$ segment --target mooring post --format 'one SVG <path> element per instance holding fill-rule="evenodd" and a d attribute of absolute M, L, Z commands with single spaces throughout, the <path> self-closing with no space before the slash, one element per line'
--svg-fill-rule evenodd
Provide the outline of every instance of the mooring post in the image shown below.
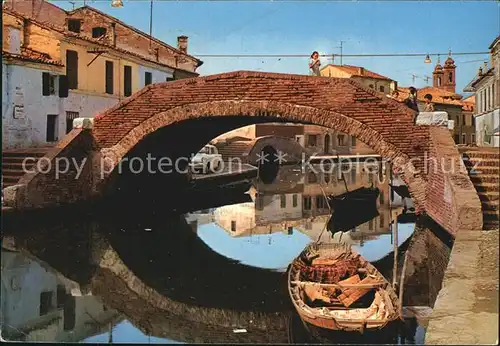
<path fill-rule="evenodd" d="M 398 224 L 397 215 L 394 219 L 393 230 L 393 248 L 394 255 L 393 276 L 393 280 L 392 284 L 394 288 L 395 287 L 397 280 L 397 266 L 398 246 Z M 391 211 L 391 218 L 393 217 L 393 213 Z"/>

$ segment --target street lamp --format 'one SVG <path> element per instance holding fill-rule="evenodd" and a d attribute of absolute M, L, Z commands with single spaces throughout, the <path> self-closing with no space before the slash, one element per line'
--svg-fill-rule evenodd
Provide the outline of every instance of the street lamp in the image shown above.
<path fill-rule="evenodd" d="M 429 64 L 432 62 L 429 54 L 427 54 L 425 58 L 424 63 Z"/>
<path fill-rule="evenodd" d="M 123 0 L 112 0 L 111 2 L 111 6 L 117 8 L 123 7 Z"/>

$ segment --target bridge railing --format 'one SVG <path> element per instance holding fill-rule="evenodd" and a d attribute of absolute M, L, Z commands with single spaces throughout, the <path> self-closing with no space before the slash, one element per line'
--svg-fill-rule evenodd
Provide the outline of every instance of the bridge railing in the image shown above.
<path fill-rule="evenodd" d="M 439 111 L 435 112 L 422 112 L 418 113 L 416 121 L 416 125 L 427 125 L 441 127 L 445 127 L 451 130 L 454 129 L 454 121 L 448 119 L 448 113 L 443 111 Z"/>

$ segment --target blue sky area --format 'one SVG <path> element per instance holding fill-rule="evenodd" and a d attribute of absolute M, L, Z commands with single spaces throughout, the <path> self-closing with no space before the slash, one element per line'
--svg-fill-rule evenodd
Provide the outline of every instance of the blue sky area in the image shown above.
<path fill-rule="evenodd" d="M 500 32 L 499 9 L 500 3 L 493 1 L 452 2 L 436 1 L 419 2 L 413 1 L 331 1 L 327 2 L 291 1 L 249 1 L 239 2 L 155 1 L 153 8 L 153 35 L 174 46 L 178 35 L 189 35 L 189 53 L 194 54 L 308 54 L 315 50 L 326 54 L 339 53 L 339 41 L 344 40 L 344 54 L 399 53 L 446 53 L 450 48 L 456 52 L 486 52 L 490 44 Z M 419 77 L 412 83 L 412 72 L 422 77 L 431 75 L 437 56 L 432 56 L 433 64 L 424 64 L 422 57 L 343 58 L 343 64 L 360 65 L 397 80 L 402 87 L 412 84 L 418 87 L 425 86 L 425 81 Z M 253 70 L 304 74 L 308 73 L 307 58 L 206 58 L 202 58 L 204 64 L 198 71 L 203 75 L 238 70 Z M 149 33 L 150 0 L 124 1 L 124 8 L 112 8 L 109 0 L 94 0 L 86 3 Z M 457 67 L 457 91 L 461 92 L 464 86 L 473 78 L 482 62 L 487 59 L 488 55 L 455 56 Z M 54 1 L 58 5 L 68 10 L 74 6 L 67 1 Z M 75 6 L 82 6 L 84 1 L 75 1 Z M 325 57 L 323 64 L 329 63 Z"/>

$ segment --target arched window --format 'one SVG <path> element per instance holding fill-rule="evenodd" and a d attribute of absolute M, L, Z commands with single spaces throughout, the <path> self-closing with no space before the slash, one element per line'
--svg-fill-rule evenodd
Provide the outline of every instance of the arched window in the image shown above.
<path fill-rule="evenodd" d="M 374 89 L 374 85 L 372 84 L 370 84 L 369 87 L 373 89 Z"/>
<path fill-rule="evenodd" d="M 441 77 L 438 77 L 437 80 L 437 86 L 440 87 L 441 85 Z"/>
<path fill-rule="evenodd" d="M 449 72 L 449 81 L 450 83 L 453 82 L 453 73 L 451 72 Z"/>

